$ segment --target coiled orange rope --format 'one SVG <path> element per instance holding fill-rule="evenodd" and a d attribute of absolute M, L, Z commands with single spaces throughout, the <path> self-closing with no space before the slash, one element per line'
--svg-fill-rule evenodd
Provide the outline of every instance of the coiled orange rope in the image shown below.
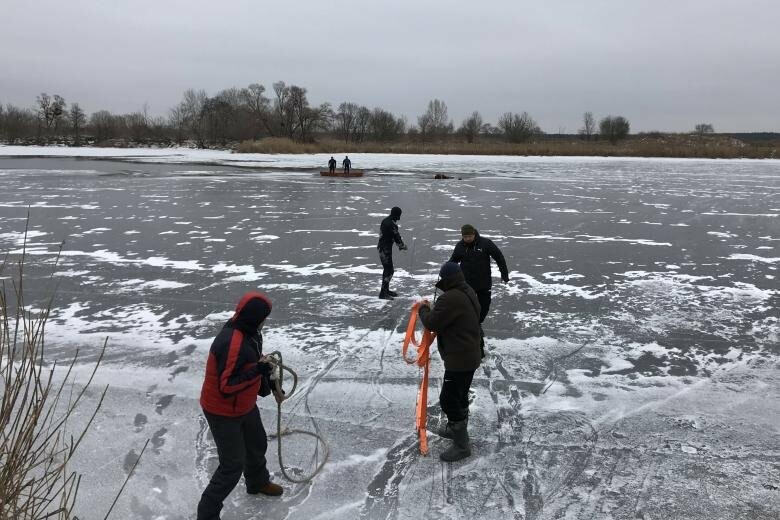
<path fill-rule="evenodd" d="M 418 310 L 422 302 L 413 304 L 402 348 L 402 355 L 405 362 L 409 364 L 415 364 L 423 368 L 423 376 L 418 395 L 416 409 L 416 419 L 415 426 L 419 436 L 420 444 L 420 452 L 423 456 L 428 454 L 427 435 L 426 425 L 427 421 L 427 400 L 429 372 L 430 353 L 429 349 L 437 334 L 424 328 L 420 342 L 416 337 L 415 330 L 418 314 Z M 406 355 L 410 344 L 417 348 L 417 357 L 411 359 Z"/>

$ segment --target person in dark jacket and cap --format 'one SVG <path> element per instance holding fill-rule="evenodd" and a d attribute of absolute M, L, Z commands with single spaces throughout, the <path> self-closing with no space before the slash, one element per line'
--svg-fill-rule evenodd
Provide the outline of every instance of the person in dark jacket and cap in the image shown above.
<path fill-rule="evenodd" d="M 200 398 L 200 403 L 217 447 L 219 465 L 202 495 L 197 510 L 197 520 L 218 520 L 225 499 L 244 475 L 247 493 L 280 496 L 284 488 L 271 482 L 266 463 L 267 436 L 256 404 L 257 395 L 270 395 L 274 368 L 263 358 L 261 329 L 272 308 L 271 300 L 261 292 L 249 292 L 242 297 L 233 315 L 222 328 L 210 347 Z M 273 389 L 277 401 L 282 400 L 282 395 Z"/>
<path fill-rule="evenodd" d="M 438 299 L 433 307 L 426 301 L 419 307 L 418 316 L 425 327 L 437 334 L 437 347 L 444 363 L 445 370 L 440 397 L 441 408 L 449 423 L 438 432 L 441 436 L 452 439 L 453 443 L 448 449 L 440 454 L 440 459 L 449 462 L 458 461 L 471 455 L 468 427 L 469 406 L 468 395 L 475 371 L 480 365 L 482 356 L 480 347 L 481 331 L 479 320 L 480 314 L 480 306 L 475 292 L 466 282 L 460 266 L 453 262 L 445 262 L 439 273 L 440 279 L 435 286 L 444 292 Z"/>
<path fill-rule="evenodd" d="M 406 250 L 407 248 L 400 235 L 396 222 L 401 219 L 402 209 L 396 206 L 391 209 L 390 215 L 382 220 L 380 227 L 380 235 L 377 248 L 380 260 L 383 267 L 382 283 L 379 295 L 379 299 L 392 299 L 398 294 L 388 288 L 394 272 L 392 253 L 394 243 L 398 245 L 399 250 Z"/>
<path fill-rule="evenodd" d="M 496 263 L 500 271 L 502 281 L 506 284 L 509 280 L 507 264 L 501 251 L 491 240 L 481 236 L 477 230 L 470 224 L 464 224 L 461 229 L 462 240 L 457 243 L 449 261 L 459 263 L 465 277 L 466 282 L 473 288 L 478 297 L 481 308 L 480 323 L 483 322 L 490 308 L 492 283 L 491 268 L 491 257 Z"/>

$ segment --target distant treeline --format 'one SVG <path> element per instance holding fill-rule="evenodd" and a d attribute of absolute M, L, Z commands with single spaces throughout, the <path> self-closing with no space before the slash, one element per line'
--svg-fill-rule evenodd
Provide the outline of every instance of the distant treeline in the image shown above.
<path fill-rule="evenodd" d="M 429 150 L 433 152 L 464 149 L 474 153 L 520 153 L 524 150 L 548 149 L 556 151 L 555 141 L 578 142 L 568 149 L 591 155 L 613 155 L 605 145 L 616 146 L 630 136 L 630 123 L 625 117 L 609 115 L 598 120 L 591 112 L 584 112 L 578 134 L 545 134 L 531 115 L 524 111 L 506 111 L 493 123 L 485 121 L 476 110 L 457 126 L 449 116 L 446 103 L 437 99 L 429 101 L 424 112 L 413 123 L 380 107 L 373 108 L 350 102 L 333 105 L 326 103 L 314 106 L 308 101 L 307 88 L 276 82 L 269 93 L 262 84 L 252 84 L 244 88 L 229 88 L 210 96 L 203 90 L 186 90 L 179 104 L 169 110 L 166 116 L 150 116 L 146 108 L 127 114 L 115 114 L 103 109 L 88 115 L 77 102 L 68 103 L 61 95 L 41 93 L 30 108 L 0 104 L 0 141 L 9 144 L 51 144 L 113 146 L 156 146 L 187 145 L 202 148 L 215 147 L 237 149 L 241 151 L 309 150 L 342 145 L 354 150 Z M 701 138 L 714 135 L 714 128 L 709 123 L 698 123 L 689 134 Z M 638 135 L 643 139 L 669 135 L 657 132 Z M 777 139 L 767 137 L 766 141 L 777 143 Z"/>

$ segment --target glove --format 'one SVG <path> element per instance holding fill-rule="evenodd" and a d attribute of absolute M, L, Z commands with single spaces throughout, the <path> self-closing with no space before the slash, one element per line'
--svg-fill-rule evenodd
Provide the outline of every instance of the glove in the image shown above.
<path fill-rule="evenodd" d="M 258 391 L 258 395 L 262 397 L 270 395 L 272 391 L 271 382 L 271 371 L 272 367 L 269 363 L 262 361 L 257 363 L 258 371 L 261 377 L 260 387 Z"/>
<path fill-rule="evenodd" d="M 399 250 L 403 251 L 408 249 L 408 248 L 405 244 L 401 243 L 398 247 L 399 247 Z"/>

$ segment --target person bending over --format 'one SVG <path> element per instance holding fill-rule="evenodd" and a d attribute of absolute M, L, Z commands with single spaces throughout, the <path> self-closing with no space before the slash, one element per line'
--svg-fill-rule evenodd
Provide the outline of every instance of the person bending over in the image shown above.
<path fill-rule="evenodd" d="M 280 496 L 284 488 L 271 482 L 266 463 L 267 436 L 256 403 L 258 395 L 265 396 L 271 393 L 273 368 L 262 355 L 262 327 L 272 308 L 271 300 L 260 292 L 249 292 L 242 297 L 233 315 L 225 324 L 210 347 L 200 398 L 200 403 L 217 447 L 219 465 L 202 495 L 197 510 L 197 520 L 219 520 L 223 502 L 244 475 L 247 493 Z M 278 402 L 283 397 L 273 390 Z"/>
<path fill-rule="evenodd" d="M 439 455 L 442 461 L 453 462 L 471 456 L 471 450 L 468 432 L 469 403 L 468 395 L 475 371 L 480 365 L 482 356 L 480 347 L 481 331 L 479 320 L 480 306 L 475 292 L 465 281 L 464 276 L 459 265 L 453 262 L 446 262 L 442 267 L 439 274 L 440 278 L 435 286 L 444 292 L 432 306 L 425 300 L 418 310 L 418 316 L 425 327 L 437 334 L 436 338 L 438 350 L 444 363 L 445 371 L 440 396 L 440 405 L 449 422 L 438 431 L 440 435 L 453 441 L 451 446 Z"/>

